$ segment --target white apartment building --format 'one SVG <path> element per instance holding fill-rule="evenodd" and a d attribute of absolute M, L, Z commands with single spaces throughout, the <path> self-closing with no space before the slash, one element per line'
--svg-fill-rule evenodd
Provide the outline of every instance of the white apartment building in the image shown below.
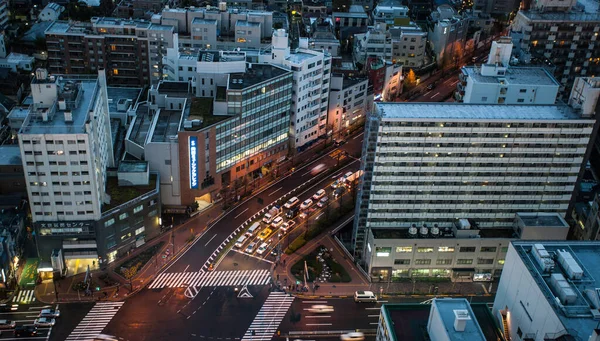
<path fill-rule="evenodd" d="M 33 101 L 29 114 L 18 134 L 33 222 L 75 221 L 98 220 L 101 215 L 101 205 L 108 200 L 105 193 L 106 168 L 114 166 L 104 71 L 100 71 L 98 76 L 48 76 L 46 69 L 38 69 L 31 86 Z"/>
<path fill-rule="evenodd" d="M 174 26 L 175 32 L 179 34 L 180 47 L 203 48 L 217 50 L 229 50 L 238 47 L 256 49 L 267 47 L 272 34 L 273 18 L 273 13 L 269 11 L 235 9 L 228 9 L 226 4 L 221 2 L 218 8 L 175 8 L 166 8 L 159 14 L 152 15 L 152 23 Z"/>
<path fill-rule="evenodd" d="M 455 219 L 465 217 L 472 219 L 482 228 L 509 227 L 516 212 L 555 212 L 565 216 L 594 130 L 595 122 L 591 113 L 582 112 L 566 105 L 489 105 L 426 103 L 377 103 L 366 124 L 361 167 L 364 171 L 358 195 L 354 233 L 355 254 L 360 256 L 363 251 L 368 229 L 377 227 L 393 229 L 426 222 L 442 226 Z"/>
<path fill-rule="evenodd" d="M 391 5 L 383 5 L 377 4 L 375 8 L 372 13 L 372 24 L 376 25 L 378 23 L 384 23 L 391 26 L 396 25 L 398 19 L 403 19 L 408 18 L 408 12 L 409 10 L 407 6 L 397 5 L 389 4 Z"/>
<path fill-rule="evenodd" d="M 329 97 L 329 103 L 328 126 L 335 138 L 342 135 L 345 129 L 349 129 L 353 125 L 363 123 L 373 103 L 373 95 L 369 96 L 368 87 L 368 78 L 354 78 L 346 77 L 341 74 L 333 74 L 331 77 L 331 83 Z"/>
<path fill-rule="evenodd" d="M 456 282 L 491 281 L 500 276 L 510 241 L 518 239 L 537 240 L 566 240 L 570 225 L 557 213 L 519 213 L 515 214 L 512 228 L 479 228 L 474 221 L 467 219 L 458 219 L 451 223 L 451 227 L 441 227 L 437 224 L 429 224 L 415 225 L 408 228 L 386 229 L 370 229 L 368 233 L 365 263 L 365 269 L 370 276 L 372 282 L 398 281 L 400 279 L 410 277 L 444 277 Z"/>
<path fill-rule="evenodd" d="M 552 340 L 576 340 L 595 341 L 600 340 L 600 332 L 598 328 L 600 297 L 598 292 L 600 273 L 598 265 L 600 261 L 600 242 L 548 241 L 513 241 L 510 245 L 506 256 L 504 269 L 499 283 L 492 310 L 493 314 L 504 333 L 504 339 L 541 341 Z"/>
<path fill-rule="evenodd" d="M 53 2 L 49 2 L 40 13 L 38 17 L 39 21 L 54 21 L 59 19 L 61 13 L 65 11 L 65 7 Z"/>
<path fill-rule="evenodd" d="M 455 95 L 456 99 L 465 103 L 480 104 L 554 104 L 560 87 L 558 82 L 544 67 L 515 67 L 509 66 L 513 44 L 508 36 L 493 42 L 487 61 L 483 64 L 475 66 L 462 66 Z"/>
<path fill-rule="evenodd" d="M 331 69 L 331 56 L 327 51 L 321 52 L 308 49 L 308 39 L 304 38 L 300 39 L 300 47 L 291 53 L 288 40 L 288 35 L 282 28 L 273 33 L 271 52 L 259 55 L 259 62 L 277 65 L 293 71 L 294 77 L 292 96 L 290 139 L 292 148 L 301 151 L 326 135 Z"/>

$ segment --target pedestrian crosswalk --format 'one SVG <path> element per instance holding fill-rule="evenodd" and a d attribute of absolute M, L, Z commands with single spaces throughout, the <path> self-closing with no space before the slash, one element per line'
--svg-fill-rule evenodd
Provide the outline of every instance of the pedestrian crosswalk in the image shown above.
<path fill-rule="evenodd" d="M 272 292 L 264 303 L 259 312 L 246 332 L 240 341 L 270 341 L 293 302 L 294 297 L 285 293 L 279 292 Z"/>
<path fill-rule="evenodd" d="M 14 303 L 23 304 L 30 304 L 36 301 L 35 293 L 34 295 L 35 290 L 19 290 L 18 294 L 14 295 L 13 297 L 13 301 Z"/>
<path fill-rule="evenodd" d="M 172 288 L 181 287 L 202 287 L 225 286 L 258 285 L 265 285 L 269 283 L 271 277 L 269 270 L 264 269 L 260 270 L 244 270 L 224 271 L 200 272 L 161 273 L 150 285 L 148 289 L 160 289 L 166 287 Z"/>
<path fill-rule="evenodd" d="M 97 337 L 116 314 L 124 303 L 125 302 L 98 302 L 94 306 L 79 323 L 66 339 L 67 341 L 72 340 L 82 341 L 85 340 L 93 340 Z"/>

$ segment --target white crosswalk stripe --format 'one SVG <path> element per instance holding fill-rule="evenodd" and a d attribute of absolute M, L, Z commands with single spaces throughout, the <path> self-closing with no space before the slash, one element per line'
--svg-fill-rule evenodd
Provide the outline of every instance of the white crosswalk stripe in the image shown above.
<path fill-rule="evenodd" d="M 36 301 L 35 292 L 34 290 L 20 290 L 17 294 L 13 296 L 13 300 L 11 300 L 15 303 L 24 304 L 30 304 Z"/>
<path fill-rule="evenodd" d="M 125 302 L 101 302 L 96 304 L 79 323 L 66 339 L 67 341 L 74 340 L 80 341 L 87 340 L 94 340 L 95 337 L 99 335 L 106 326 L 113 318 L 124 303 Z"/>
<path fill-rule="evenodd" d="M 271 278 L 269 270 L 262 269 L 260 270 L 242 270 L 228 271 L 196 272 L 170 273 L 162 273 L 149 285 L 148 289 L 161 289 L 166 287 L 170 288 L 185 287 L 203 287 L 226 286 L 255 285 L 264 285 L 268 284 Z"/>
<path fill-rule="evenodd" d="M 277 292 L 272 292 L 264 303 L 259 312 L 246 332 L 240 341 L 270 341 L 293 302 L 294 297 L 285 293 Z"/>

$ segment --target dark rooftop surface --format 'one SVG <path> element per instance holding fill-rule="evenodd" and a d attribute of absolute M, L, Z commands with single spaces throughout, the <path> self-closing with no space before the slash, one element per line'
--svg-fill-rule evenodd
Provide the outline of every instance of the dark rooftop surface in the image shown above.
<path fill-rule="evenodd" d="M 161 109 L 152 135 L 151 142 L 168 142 L 169 138 L 176 136 L 178 132 L 181 119 L 183 112 L 180 110 L 171 110 Z"/>
<path fill-rule="evenodd" d="M 200 119 L 202 122 L 200 126 L 192 128 L 191 130 L 195 130 L 204 128 L 229 118 L 233 116 L 221 115 L 214 115 L 213 104 L 213 99 L 206 97 L 196 97 L 191 100 L 191 104 L 189 114 L 186 120 L 191 120 Z"/>
<path fill-rule="evenodd" d="M 113 208 L 123 204 L 140 196 L 156 189 L 157 176 L 154 174 L 150 174 L 148 185 L 132 186 L 118 186 L 118 177 L 107 177 L 106 192 L 110 195 L 111 199 L 110 204 L 102 204 L 102 211 L 105 212 Z"/>
<path fill-rule="evenodd" d="M 118 112 L 117 107 L 118 102 L 123 99 L 127 100 L 128 99 L 132 100 L 131 106 L 135 104 L 142 90 L 141 88 L 114 87 L 107 87 L 107 96 L 109 100 L 109 112 L 113 113 Z"/>
<path fill-rule="evenodd" d="M 119 172 L 146 172 L 148 168 L 148 163 L 144 161 L 136 161 L 124 160 L 120 162 L 118 169 Z"/>
<path fill-rule="evenodd" d="M 229 81 L 229 89 L 237 90 L 246 88 L 286 74 L 291 72 L 276 66 L 264 64 L 250 64 L 247 68 L 245 73 L 231 73 Z"/>
<path fill-rule="evenodd" d="M 158 91 L 160 93 L 178 93 L 187 95 L 189 92 L 189 83 L 187 82 L 176 82 L 164 81 L 159 84 Z"/>
<path fill-rule="evenodd" d="M 527 226 L 547 226 L 560 227 L 569 228 L 569 226 L 564 223 L 558 216 L 554 215 L 535 215 L 527 216 L 519 215 L 519 217 L 523 222 Z"/>
<path fill-rule="evenodd" d="M 387 315 L 393 323 L 395 336 L 394 340 L 401 341 L 407 340 L 416 341 L 430 340 L 427 330 L 427 324 L 431 307 L 429 304 L 385 304 Z M 471 307 L 482 331 L 485 336 L 486 340 L 505 340 L 501 337 L 500 330 L 485 303 L 473 303 Z"/>
<path fill-rule="evenodd" d="M 343 80 L 343 88 L 348 88 L 365 81 L 368 79 L 366 78 L 348 77 L 344 77 Z"/>

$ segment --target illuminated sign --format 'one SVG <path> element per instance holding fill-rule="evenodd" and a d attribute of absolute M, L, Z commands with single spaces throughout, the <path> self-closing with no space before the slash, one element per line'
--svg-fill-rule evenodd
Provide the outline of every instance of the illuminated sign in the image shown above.
<path fill-rule="evenodd" d="M 189 136 L 189 154 L 190 176 L 190 189 L 198 189 L 198 174 L 197 151 L 197 137 L 193 136 Z"/>

